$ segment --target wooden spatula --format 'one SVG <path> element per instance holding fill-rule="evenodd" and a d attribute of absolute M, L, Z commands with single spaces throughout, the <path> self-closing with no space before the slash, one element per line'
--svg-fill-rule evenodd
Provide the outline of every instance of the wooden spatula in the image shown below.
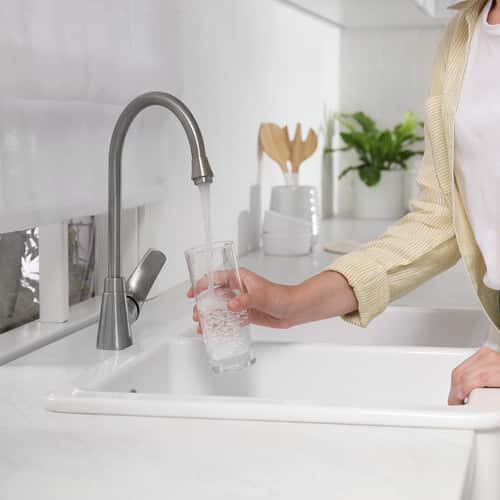
<path fill-rule="evenodd" d="M 286 128 L 281 128 L 277 125 L 272 123 L 266 123 L 261 125 L 259 136 L 261 145 L 264 152 L 273 160 L 278 163 L 283 173 L 287 175 L 288 169 L 287 163 L 290 158 L 290 151 L 288 141 L 288 132 Z"/>
<path fill-rule="evenodd" d="M 318 143 L 317 135 L 311 128 L 304 142 L 302 139 L 301 129 L 301 125 L 299 122 L 296 126 L 295 135 L 293 141 L 291 141 L 291 155 L 292 173 L 298 173 L 301 163 L 310 157 L 316 150 Z"/>

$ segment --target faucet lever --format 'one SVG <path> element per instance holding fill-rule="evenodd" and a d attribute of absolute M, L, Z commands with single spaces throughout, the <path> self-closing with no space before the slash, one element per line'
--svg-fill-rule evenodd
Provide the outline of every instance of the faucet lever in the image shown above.
<path fill-rule="evenodd" d="M 156 279 L 164 265 L 167 259 L 164 253 L 158 250 L 153 249 L 149 249 L 139 262 L 127 280 L 126 285 L 127 307 L 128 311 L 129 323 L 133 323 L 138 319 L 142 306 L 146 300 L 149 293 Z"/>

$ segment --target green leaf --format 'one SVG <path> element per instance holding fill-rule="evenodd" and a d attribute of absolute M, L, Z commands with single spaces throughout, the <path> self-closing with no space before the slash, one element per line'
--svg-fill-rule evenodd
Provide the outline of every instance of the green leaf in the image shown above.
<path fill-rule="evenodd" d="M 361 127 L 364 132 L 373 132 L 377 130 L 374 120 L 362 112 L 357 112 L 352 115 L 352 117 Z"/>
<path fill-rule="evenodd" d="M 380 156 L 382 160 L 388 156 L 393 152 L 393 147 L 394 145 L 392 135 L 389 130 L 384 130 L 381 134 L 379 138 L 379 144 Z"/>
<path fill-rule="evenodd" d="M 419 152 L 410 150 L 403 150 L 398 153 L 397 158 L 404 161 L 409 159 L 419 154 Z"/>
<path fill-rule="evenodd" d="M 336 152 L 344 152 L 349 150 L 353 148 L 347 146 L 346 147 L 338 148 L 324 148 L 324 154 L 326 155 L 328 154 L 332 154 Z"/>
<path fill-rule="evenodd" d="M 350 172 L 356 170 L 358 170 L 364 166 L 365 165 L 359 165 L 357 166 L 350 166 L 346 168 L 339 174 L 338 179 L 340 180 Z"/>
<path fill-rule="evenodd" d="M 358 129 L 355 124 L 354 125 L 351 121 L 352 119 L 352 115 L 345 114 L 337 115 L 337 119 L 340 124 L 351 132 L 356 132 Z"/>
<path fill-rule="evenodd" d="M 414 113 L 410 112 L 407 112 L 404 117 L 403 122 L 394 128 L 402 135 L 412 134 L 416 129 L 418 125 L 418 122 Z"/>
<path fill-rule="evenodd" d="M 348 149 L 355 149 L 359 157 L 364 161 L 366 160 L 369 149 L 369 139 L 361 132 L 342 132 L 340 135 L 345 144 Z"/>
<path fill-rule="evenodd" d="M 367 165 L 365 165 L 358 170 L 359 176 L 362 181 L 369 187 L 374 186 L 380 182 L 381 174 L 380 170 L 374 167 Z"/>

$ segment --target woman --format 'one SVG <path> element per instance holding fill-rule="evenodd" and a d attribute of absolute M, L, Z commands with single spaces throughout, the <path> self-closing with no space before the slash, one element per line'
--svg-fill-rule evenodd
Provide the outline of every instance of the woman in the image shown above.
<path fill-rule="evenodd" d="M 430 96 L 426 103 L 426 137 L 425 152 L 418 178 L 420 193 L 412 208 L 412 212 L 388 229 L 382 237 L 333 262 L 328 269 L 297 286 L 288 286 L 272 283 L 247 270 L 242 270 L 241 276 L 247 292 L 233 299 L 229 305 L 233 312 L 248 308 L 252 323 L 278 328 L 285 328 L 302 323 L 340 315 L 354 324 L 365 326 L 390 303 L 432 277 L 454 265 L 461 256 L 464 260 L 477 295 L 491 323 L 490 345 L 500 345 L 500 313 L 499 306 L 500 266 L 500 4 L 498 0 L 467 0 L 454 6 L 458 13 L 449 26 L 439 47 L 434 67 Z M 475 387 L 500 387 L 500 354 L 489 347 L 484 347 L 453 371 L 449 404 L 462 404 Z M 199 320 L 195 309 L 194 320 Z"/>

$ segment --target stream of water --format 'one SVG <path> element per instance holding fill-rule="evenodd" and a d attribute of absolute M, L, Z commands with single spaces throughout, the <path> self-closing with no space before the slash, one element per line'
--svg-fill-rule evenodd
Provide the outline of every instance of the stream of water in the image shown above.
<path fill-rule="evenodd" d="M 210 183 L 204 183 L 199 185 L 200 194 L 205 235 L 205 244 L 207 251 L 207 257 L 208 291 L 210 295 L 213 294 L 214 286 L 213 261 L 212 242 L 212 230 L 211 211 L 210 188 Z"/>

